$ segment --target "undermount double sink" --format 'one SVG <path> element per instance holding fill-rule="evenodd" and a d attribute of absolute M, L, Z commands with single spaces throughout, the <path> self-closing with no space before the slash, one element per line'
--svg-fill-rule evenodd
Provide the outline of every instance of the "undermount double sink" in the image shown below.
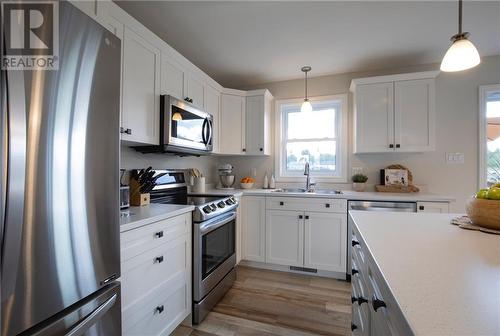
<path fill-rule="evenodd" d="M 342 191 L 339 190 L 327 189 L 307 190 L 303 188 L 280 188 L 282 189 L 277 189 L 272 192 L 281 193 L 295 193 L 311 194 L 326 195 L 333 194 L 335 195 L 342 194 Z"/>

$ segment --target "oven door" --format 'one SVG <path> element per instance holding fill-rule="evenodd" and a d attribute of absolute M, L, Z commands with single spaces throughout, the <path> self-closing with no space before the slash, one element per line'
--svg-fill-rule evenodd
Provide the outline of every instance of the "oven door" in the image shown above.
<path fill-rule="evenodd" d="M 203 222 L 194 224 L 193 273 L 193 299 L 197 302 L 201 301 L 234 267 L 236 263 L 235 246 L 236 235 L 235 237 L 236 212 L 230 212 Z"/>
<path fill-rule="evenodd" d="M 209 114 L 200 110 L 188 103 L 177 99 L 171 96 L 165 95 L 162 98 L 162 132 L 161 137 L 163 144 L 169 147 L 176 147 L 180 149 L 192 149 L 202 151 L 212 151 L 213 117 Z"/>

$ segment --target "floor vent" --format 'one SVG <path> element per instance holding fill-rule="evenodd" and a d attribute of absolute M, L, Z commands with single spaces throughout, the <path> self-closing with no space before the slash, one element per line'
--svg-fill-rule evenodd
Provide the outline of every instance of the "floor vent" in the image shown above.
<path fill-rule="evenodd" d="M 291 266 L 289 267 L 291 271 L 298 271 L 312 273 L 316 273 L 318 272 L 317 269 L 307 268 L 301 267 Z"/>

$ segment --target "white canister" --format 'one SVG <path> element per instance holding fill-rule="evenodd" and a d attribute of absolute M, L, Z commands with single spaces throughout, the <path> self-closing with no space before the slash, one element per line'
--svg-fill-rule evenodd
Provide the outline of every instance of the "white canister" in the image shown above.
<path fill-rule="evenodd" d="M 194 177 L 194 179 L 192 189 L 191 191 L 194 193 L 204 193 L 205 191 L 205 177 Z"/>

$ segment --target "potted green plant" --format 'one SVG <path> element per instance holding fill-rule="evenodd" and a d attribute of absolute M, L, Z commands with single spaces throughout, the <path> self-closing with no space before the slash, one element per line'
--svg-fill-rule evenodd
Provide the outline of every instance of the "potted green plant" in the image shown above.
<path fill-rule="evenodd" d="M 368 177 L 366 175 L 362 174 L 356 174 L 352 176 L 353 188 L 356 191 L 361 192 L 365 190 L 367 179 L 368 181 Z"/>

